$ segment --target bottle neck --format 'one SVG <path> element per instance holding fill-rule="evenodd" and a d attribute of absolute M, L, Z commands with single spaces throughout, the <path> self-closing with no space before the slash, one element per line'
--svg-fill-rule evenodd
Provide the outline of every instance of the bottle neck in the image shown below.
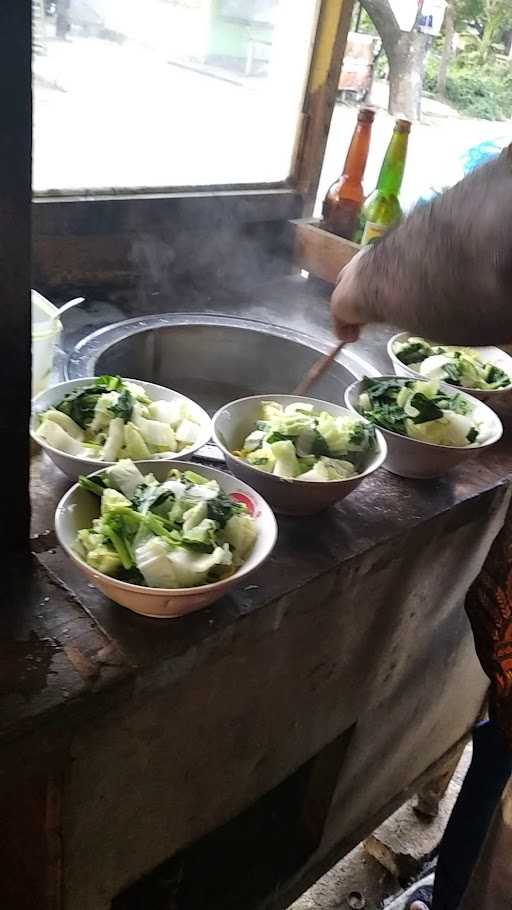
<path fill-rule="evenodd" d="M 372 124 L 367 121 L 357 123 L 346 158 L 343 170 L 343 176 L 353 181 L 358 183 L 362 182 L 367 160 L 369 149 Z"/>
<path fill-rule="evenodd" d="M 400 191 L 404 173 L 409 134 L 395 129 L 384 159 L 380 172 L 377 184 L 377 190 L 387 196 L 398 196 Z"/>

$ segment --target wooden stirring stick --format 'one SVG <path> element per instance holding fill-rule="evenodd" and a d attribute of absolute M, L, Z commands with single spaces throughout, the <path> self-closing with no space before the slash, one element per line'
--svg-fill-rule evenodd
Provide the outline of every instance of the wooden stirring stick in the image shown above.
<path fill-rule="evenodd" d="M 293 394 L 297 396 L 304 396 L 310 389 L 312 385 L 316 383 L 330 366 L 346 343 L 342 340 L 333 350 L 330 354 L 323 356 L 317 360 L 300 383 L 295 389 Z"/>

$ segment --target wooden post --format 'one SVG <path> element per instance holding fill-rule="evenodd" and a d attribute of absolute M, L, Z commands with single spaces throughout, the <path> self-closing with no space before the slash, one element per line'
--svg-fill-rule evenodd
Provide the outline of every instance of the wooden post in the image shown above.
<path fill-rule="evenodd" d="M 304 196 L 304 206 L 303 217 L 310 217 L 313 210 L 325 152 L 340 74 L 353 7 L 353 0 L 322 0 L 320 10 L 308 82 L 303 109 L 303 123 L 295 163 L 293 182 Z"/>
<path fill-rule="evenodd" d="M 29 530 L 29 463 L 30 451 L 28 431 L 31 390 L 30 363 L 31 357 L 30 248 L 31 164 L 31 0 L 2 0 L 0 7 L 0 84 L 2 88 L 2 123 L 0 132 L 0 296 L 1 355 L 0 386 L 0 447 L 4 454 L 5 464 L 0 491 L 0 553 L 19 548 L 28 548 Z"/>

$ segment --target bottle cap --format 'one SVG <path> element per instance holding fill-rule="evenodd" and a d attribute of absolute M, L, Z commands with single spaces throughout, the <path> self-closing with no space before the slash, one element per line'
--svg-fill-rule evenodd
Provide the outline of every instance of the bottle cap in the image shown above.
<path fill-rule="evenodd" d="M 372 108 L 364 106 L 360 108 L 358 114 L 358 121 L 372 123 L 375 117 L 376 110 Z"/>
<path fill-rule="evenodd" d="M 410 121 L 404 118 L 398 118 L 395 123 L 395 130 L 402 133 L 409 133 L 411 129 L 411 125 L 412 125 Z"/>

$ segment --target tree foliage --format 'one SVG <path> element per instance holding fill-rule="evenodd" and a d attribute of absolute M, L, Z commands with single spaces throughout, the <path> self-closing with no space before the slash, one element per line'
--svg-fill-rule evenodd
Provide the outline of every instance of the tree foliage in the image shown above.
<path fill-rule="evenodd" d="M 500 49 L 499 44 L 505 31 L 512 23 L 512 5 L 509 0 L 451 0 L 455 28 L 464 38 L 464 47 L 451 60 L 450 65 L 446 66 L 446 41 L 440 55 L 436 46 L 427 61 L 424 88 L 435 91 L 436 85 L 457 109 L 472 116 L 487 119 L 508 119 L 512 113 L 512 64 L 497 53 Z"/>
<path fill-rule="evenodd" d="M 512 25 L 512 5 L 510 0 L 455 0 L 455 23 L 456 31 L 462 34 L 467 33 L 472 33 L 482 42 L 484 54 L 488 54 L 493 41 L 499 36 L 501 32 Z"/>

